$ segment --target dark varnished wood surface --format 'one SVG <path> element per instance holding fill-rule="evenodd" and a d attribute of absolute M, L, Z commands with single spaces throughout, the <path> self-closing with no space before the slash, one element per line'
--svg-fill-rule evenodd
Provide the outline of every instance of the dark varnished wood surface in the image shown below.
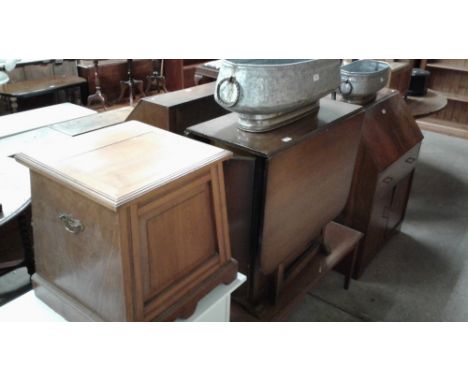
<path fill-rule="evenodd" d="M 187 128 L 187 132 L 195 136 L 224 143 L 255 155 L 266 157 L 270 157 L 276 153 L 286 149 L 328 128 L 329 125 L 358 112 L 362 108 L 358 105 L 354 105 L 339 102 L 324 98 L 320 100 L 320 108 L 317 116 L 308 116 L 290 124 L 268 132 L 260 133 L 250 133 L 238 129 L 237 115 L 233 113 Z M 287 137 L 287 141 L 283 140 Z"/>
<path fill-rule="evenodd" d="M 54 91 L 59 89 L 81 85 L 87 82 L 84 78 L 75 76 L 56 76 L 54 77 L 37 79 L 24 81 L 2 85 L 0 87 L 0 94 L 7 96 L 22 97 L 33 96 Z"/>
<path fill-rule="evenodd" d="M 346 267 L 351 267 L 348 271 L 352 271 L 353 262 L 355 255 L 355 249 L 362 237 L 362 233 L 331 221 L 325 228 L 324 241 L 330 249 L 330 254 L 326 255 L 320 252 L 315 253 L 305 268 L 300 272 L 296 278 L 289 283 L 275 305 L 266 303 L 258 310 L 254 312 L 246 310 L 242 305 L 238 304 L 234 301 L 232 305 L 231 316 L 231 321 L 286 321 L 292 310 L 321 279 L 338 264 L 342 264 Z"/>
<path fill-rule="evenodd" d="M 428 89 L 426 95 L 421 97 L 409 96 L 406 98 L 406 102 L 411 111 L 414 118 L 420 118 L 425 117 L 438 112 L 445 108 L 447 106 L 448 102 L 447 98 L 441 93 L 436 92 L 432 90 Z"/>
<path fill-rule="evenodd" d="M 213 96 L 214 84 L 207 84 L 145 98 L 140 101 L 128 118 L 128 120 L 135 120 L 168 130 L 178 134 L 183 134 L 186 127 L 212 119 L 227 113 L 228 112 L 216 103 Z"/>
<path fill-rule="evenodd" d="M 337 102 L 330 99 L 322 99 L 318 116 L 307 117 L 267 133 L 247 133 L 238 129 L 237 115 L 230 114 L 187 128 L 189 135 L 234 152 L 233 161 L 245 160 L 244 164 L 239 163 L 232 165 L 230 171 L 226 171 L 226 185 L 235 188 L 243 187 L 243 206 L 234 192 L 228 192 L 228 210 L 235 219 L 238 232 L 231 231 L 231 240 L 235 237 L 242 242 L 233 247 L 233 256 L 239 261 L 241 269 L 247 272 L 248 282 L 236 293 L 238 298 L 255 306 L 274 292 L 271 278 L 280 266 L 287 267 L 305 252 L 319 233 L 320 229 L 337 215 L 345 205 L 351 182 L 354 162 L 357 154 L 363 115 L 359 106 Z M 241 234 L 250 228 L 250 236 Z"/>
<path fill-rule="evenodd" d="M 417 162 L 420 147 L 423 137 L 407 106 L 398 92 L 387 92 L 385 96 L 366 106 L 366 113 L 363 125 L 362 138 L 357 159 L 350 193 L 344 213 L 344 220 L 346 224 L 364 233 L 365 237 L 361 243 L 356 260 L 355 277 L 360 277 L 364 271 L 365 267 L 370 263 L 380 249 L 396 231 L 404 218 L 411 185 L 412 175 Z"/>
<path fill-rule="evenodd" d="M 423 137 L 413 117 L 399 94 L 395 93 L 394 95 L 375 103 L 372 107 L 367 109 L 363 127 L 363 142 L 368 148 L 377 168 L 382 171 L 408 151 L 412 147 L 423 139 Z"/>
<path fill-rule="evenodd" d="M 324 226 L 338 215 L 344 208 L 350 188 L 356 155 L 360 139 L 360 132 L 363 115 L 359 114 L 344 121 L 337 121 L 325 131 L 319 129 L 316 135 L 274 155 L 268 162 L 267 169 L 266 193 L 261 248 L 261 269 L 266 274 L 273 272 L 285 259 L 296 258 L 308 248 Z"/>
<path fill-rule="evenodd" d="M 153 103 L 170 108 L 176 106 L 189 102 L 191 102 L 195 99 L 208 97 L 212 97 L 214 93 L 215 88 L 213 83 L 209 83 L 211 84 L 206 84 L 192 87 L 167 93 L 160 94 L 144 98 L 149 102 Z"/>

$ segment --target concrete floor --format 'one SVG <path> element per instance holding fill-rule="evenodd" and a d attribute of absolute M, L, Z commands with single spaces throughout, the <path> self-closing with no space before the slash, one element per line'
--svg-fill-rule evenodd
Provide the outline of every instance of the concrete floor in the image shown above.
<path fill-rule="evenodd" d="M 353 281 L 348 291 L 342 289 L 342 275 L 332 272 L 313 290 L 291 316 L 289 321 L 468 321 L 468 140 L 460 139 L 424 131 L 424 138 L 405 220 L 400 232 L 381 250 L 359 281 Z"/>
<path fill-rule="evenodd" d="M 392 238 L 367 269 L 361 280 L 352 282 L 351 288 L 347 291 L 342 288 L 342 275 L 332 272 L 323 279 L 319 286 L 309 293 L 305 301 L 291 314 L 290 321 L 468 321 L 468 141 L 425 131 L 425 138 L 422 147 L 405 220 L 400 233 Z M 0 277 L 0 305 L 29 290 L 27 271 L 23 268 Z"/>

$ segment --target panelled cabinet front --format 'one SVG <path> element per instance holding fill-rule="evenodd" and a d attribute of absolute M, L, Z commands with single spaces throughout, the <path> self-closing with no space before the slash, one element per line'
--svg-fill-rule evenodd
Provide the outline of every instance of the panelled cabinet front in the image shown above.
<path fill-rule="evenodd" d="M 192 314 L 199 300 L 221 283 L 228 284 L 236 278 L 237 264 L 231 257 L 222 163 L 231 155 L 227 151 L 190 140 L 169 132 L 132 121 L 76 139 L 73 145 L 56 153 L 39 151 L 18 155 L 17 160 L 31 168 L 33 218 L 37 265 L 37 272 L 33 277 L 35 292 L 44 301 L 69 320 L 114 321 L 154 321 L 186 318 Z M 136 147 L 142 151 L 136 156 Z"/>
<path fill-rule="evenodd" d="M 224 196 L 220 194 L 219 175 L 216 167 L 211 171 L 201 172 L 187 181 L 178 182 L 177 187 L 171 186 L 153 194 L 129 206 L 131 225 L 131 250 L 134 263 L 135 289 L 138 293 L 135 297 L 136 315 L 143 320 L 152 320 L 166 310 L 171 304 L 182 299 L 200 280 L 211 276 L 230 259 L 229 245 L 225 241 L 226 222 L 220 212 L 224 201 Z"/>

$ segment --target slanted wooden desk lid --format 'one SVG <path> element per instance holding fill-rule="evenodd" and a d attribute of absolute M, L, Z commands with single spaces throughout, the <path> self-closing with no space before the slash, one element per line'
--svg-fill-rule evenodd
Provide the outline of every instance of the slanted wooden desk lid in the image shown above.
<path fill-rule="evenodd" d="M 33 170 L 68 186 L 98 203 L 113 210 L 131 201 L 145 193 L 151 191 L 214 162 L 229 158 L 231 152 L 202 143 L 135 121 L 130 121 L 78 137 L 60 147 L 44 147 L 17 154 L 16 159 Z"/>

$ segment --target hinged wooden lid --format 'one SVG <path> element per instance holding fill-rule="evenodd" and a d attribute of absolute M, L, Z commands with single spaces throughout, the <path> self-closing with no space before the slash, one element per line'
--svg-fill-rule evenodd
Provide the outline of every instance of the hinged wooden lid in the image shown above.
<path fill-rule="evenodd" d="M 371 156 L 378 171 L 382 171 L 399 159 L 407 152 L 418 143 L 422 141 L 423 136 L 418 126 L 405 102 L 398 92 L 394 91 L 385 94 L 383 98 L 370 105 L 367 110 L 364 118 L 362 138 L 366 148 Z"/>
<path fill-rule="evenodd" d="M 171 133 L 136 121 L 130 121 L 76 137 L 60 147 L 42 147 L 15 155 L 17 160 L 31 169 L 60 182 L 113 210 L 120 206 L 137 198 L 145 193 L 160 187 L 191 172 L 198 170 L 214 162 L 226 159 L 230 156 L 230 152 Z"/>

